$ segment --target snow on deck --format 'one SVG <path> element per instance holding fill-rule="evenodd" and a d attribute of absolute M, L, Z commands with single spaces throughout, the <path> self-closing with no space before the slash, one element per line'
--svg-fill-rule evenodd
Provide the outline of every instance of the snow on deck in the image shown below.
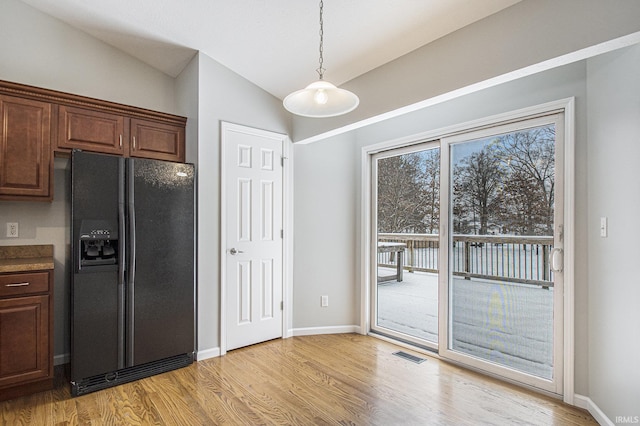
<path fill-rule="evenodd" d="M 553 288 L 547 289 L 541 287 L 475 279 L 467 280 L 457 277 L 453 279 L 452 318 L 453 350 L 548 379 L 552 378 L 553 350 Z M 403 282 L 391 281 L 378 284 L 378 326 L 386 328 L 437 343 L 438 335 L 438 274 L 405 272 Z M 391 269 L 379 268 L 383 276 L 394 274 Z"/>

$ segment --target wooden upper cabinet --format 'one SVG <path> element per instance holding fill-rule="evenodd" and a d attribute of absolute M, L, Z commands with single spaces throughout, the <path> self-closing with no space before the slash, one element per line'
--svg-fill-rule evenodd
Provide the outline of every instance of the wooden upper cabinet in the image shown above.
<path fill-rule="evenodd" d="M 57 148 L 62 149 L 79 149 L 96 152 L 121 155 L 126 153 L 125 145 L 128 144 L 128 119 L 120 115 L 80 108 L 61 105 L 58 112 L 59 116 Z"/>
<path fill-rule="evenodd" d="M 185 162 L 185 130 L 184 126 L 180 126 L 146 120 L 135 119 L 131 119 L 131 136 L 130 157 L 137 157 L 180 162 Z"/>
<path fill-rule="evenodd" d="M 94 152 L 144 158 L 181 162 L 185 162 L 185 125 L 144 119 L 131 116 L 83 108 L 61 105 L 59 109 L 57 149 L 61 151 L 68 151 L 72 149 L 78 149 Z"/>
<path fill-rule="evenodd" d="M 52 107 L 50 103 L 4 95 L 0 95 L 0 199 L 8 200 L 19 199 L 34 199 L 47 201 L 52 199 L 51 177 L 53 168 L 53 162 L 51 156 L 51 125 Z"/>
<path fill-rule="evenodd" d="M 53 154 L 67 155 L 74 149 L 116 155 L 181 162 L 185 162 L 185 136 L 186 118 L 166 113 L 45 89 L 0 80 L 0 200 L 49 201 L 53 200 Z"/>

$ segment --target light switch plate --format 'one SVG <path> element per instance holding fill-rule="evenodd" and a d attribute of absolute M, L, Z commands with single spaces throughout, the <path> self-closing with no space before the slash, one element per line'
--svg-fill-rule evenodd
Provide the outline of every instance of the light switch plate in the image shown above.
<path fill-rule="evenodd" d="M 607 217 L 601 217 L 600 220 L 600 236 L 604 238 L 606 238 L 608 235 L 608 222 Z"/>

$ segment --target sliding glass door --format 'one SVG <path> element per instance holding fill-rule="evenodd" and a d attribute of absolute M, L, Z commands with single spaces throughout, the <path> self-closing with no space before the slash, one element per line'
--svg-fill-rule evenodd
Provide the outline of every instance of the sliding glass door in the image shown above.
<path fill-rule="evenodd" d="M 563 276 L 562 271 L 563 219 L 563 117 L 561 113 L 462 134 L 442 139 L 442 162 L 441 217 L 446 223 L 447 234 L 440 237 L 441 273 L 440 280 L 441 304 L 440 353 L 445 357 L 496 374 L 556 393 L 562 393 Z"/>
<path fill-rule="evenodd" d="M 436 350 L 438 341 L 438 290 L 440 178 L 440 150 L 438 141 L 379 153 L 374 156 L 372 173 L 373 223 L 373 244 L 371 251 L 373 270 L 371 321 L 372 331 Z"/>
<path fill-rule="evenodd" d="M 563 394 L 564 259 L 564 112 L 550 112 L 493 125 L 485 123 L 477 130 L 459 131 L 440 139 L 371 153 L 371 229 L 369 252 L 370 272 L 370 328 L 372 332 L 436 351 L 446 359 L 557 394 Z"/>

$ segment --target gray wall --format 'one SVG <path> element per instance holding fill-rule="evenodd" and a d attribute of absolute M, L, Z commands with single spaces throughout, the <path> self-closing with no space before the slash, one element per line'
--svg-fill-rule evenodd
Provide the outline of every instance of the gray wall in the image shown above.
<path fill-rule="evenodd" d="M 636 239 L 638 235 L 638 218 L 640 210 L 640 81 L 640 44 L 632 47 L 595 58 L 588 62 L 588 106 L 587 110 L 589 142 L 588 159 L 588 270 L 589 292 L 588 316 L 589 336 L 589 396 L 612 421 L 617 416 L 640 416 L 640 281 L 638 277 L 638 260 L 640 256 L 640 245 Z M 599 232 L 600 217 L 609 217 L 609 237 L 601 238 Z"/>
<path fill-rule="evenodd" d="M 128 55 L 92 37 L 17 0 L 1 0 L 0 5 L 0 79 L 147 108 L 169 113 L 177 113 L 174 79 Z"/>
<path fill-rule="evenodd" d="M 294 310 L 293 325 L 294 329 L 319 327 L 354 326 L 358 323 L 359 301 L 356 297 L 357 288 L 358 254 L 356 250 L 357 222 L 356 214 L 359 202 L 357 196 L 359 188 L 358 173 L 359 154 L 355 148 L 354 134 L 349 133 L 319 143 L 306 145 L 294 145 L 295 160 L 294 177 L 295 186 L 294 197 Z M 321 307 L 321 295 L 329 295 L 329 307 Z"/>
<path fill-rule="evenodd" d="M 355 92 L 360 98 L 361 104 L 355 111 L 344 116 L 323 120 L 317 120 L 300 117 L 295 117 L 293 139 L 297 141 L 408 105 L 419 102 L 499 76 L 626 35 L 640 31 L 640 2 L 633 0 L 604 1 L 600 0 L 524 0 L 510 7 L 437 40 L 352 80 L 340 86 Z"/>

